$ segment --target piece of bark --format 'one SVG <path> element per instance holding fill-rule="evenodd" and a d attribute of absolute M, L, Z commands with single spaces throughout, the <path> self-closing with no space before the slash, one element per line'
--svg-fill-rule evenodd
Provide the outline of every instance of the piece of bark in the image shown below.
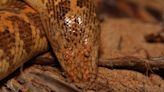
<path fill-rule="evenodd" d="M 156 9 L 160 11 L 163 11 L 164 7 L 164 1 L 162 0 L 125 0 L 132 3 L 134 3 L 143 7 L 150 7 Z"/>
<path fill-rule="evenodd" d="M 100 67 L 99 67 L 98 71 L 98 75 L 96 81 L 93 85 L 93 89 L 94 87 L 95 89 L 101 86 L 102 86 L 101 90 L 103 90 L 104 87 L 109 88 L 110 88 L 110 91 L 103 91 L 106 92 L 163 92 L 164 88 L 164 86 L 159 86 L 158 84 L 154 84 L 151 79 L 147 76 L 146 76 L 141 73 L 133 71 L 127 70 L 114 70 L 116 69 L 112 70 L 106 68 Z M 163 85 L 164 81 L 162 78 L 161 83 L 162 81 L 161 85 Z M 156 81 L 158 80 L 154 78 L 154 81 Z"/>
<path fill-rule="evenodd" d="M 99 64 L 100 66 L 117 67 L 121 67 L 125 68 L 130 67 L 130 69 L 138 69 L 143 71 L 147 71 L 147 69 L 154 70 L 159 69 L 163 69 L 164 67 L 164 58 L 161 57 L 163 57 L 164 49 L 164 43 L 163 45 L 162 41 L 153 43 L 148 41 L 148 40 L 146 37 L 152 34 L 156 34 L 159 35 L 159 34 L 163 28 L 160 25 L 156 24 L 143 23 L 136 20 L 126 19 L 107 19 L 102 25 L 101 36 L 100 55 L 99 60 Z"/>
<path fill-rule="evenodd" d="M 85 92 L 145 92 L 143 91 L 150 92 L 162 92 L 164 89 L 164 80 L 159 76 L 154 74 L 149 77 L 140 73 L 135 71 L 125 70 L 121 70 L 115 69 L 113 70 L 101 67 L 98 68 L 97 78 L 95 82 L 89 88 L 84 90 L 82 89 Z M 67 82 L 66 78 L 63 75 L 62 71 L 61 71 L 56 68 L 47 66 L 41 66 L 35 65 L 30 67 L 29 67 L 26 69 L 19 75 L 9 80 L 8 81 L 6 84 L 0 87 L 0 92 L 6 92 L 18 91 L 25 92 L 45 92 L 56 91 L 60 89 L 58 88 L 67 89 L 67 91 L 65 92 L 79 92 L 79 90 L 72 84 Z M 60 92 L 64 92 L 65 90 L 63 91 L 58 91 Z"/>
<path fill-rule="evenodd" d="M 17 76 L 9 80 L 8 80 L 6 84 L 0 88 L 1 91 L 2 89 L 2 92 L 5 90 L 9 89 L 9 92 L 19 92 L 17 91 L 26 92 L 48 92 L 52 91 L 57 92 L 81 92 L 72 84 L 65 83 L 67 82 L 62 73 L 62 72 L 55 68 L 47 66 L 43 66 L 35 65 L 30 67 L 29 67 L 23 71 Z"/>
<path fill-rule="evenodd" d="M 100 55 L 100 58 L 107 59 L 111 59 L 120 57 L 133 56 L 139 58 L 143 58 L 147 59 L 157 57 L 162 57 L 164 52 L 164 44 L 162 43 L 151 43 L 146 40 L 145 37 L 146 36 L 153 33 L 157 33 L 161 31 L 162 27 L 158 24 L 143 23 L 139 21 L 130 19 L 108 19 L 100 26 L 102 26 L 101 35 Z"/>
<path fill-rule="evenodd" d="M 162 21 L 162 11 L 153 7 L 148 7 L 136 2 L 131 2 L 127 0 L 101 0 L 101 4 L 100 2 L 98 9 L 98 13 L 99 15 L 101 20 L 104 20 L 104 15 L 106 18 L 106 16 L 110 17 L 119 18 L 131 18 L 139 20 L 142 22 L 157 23 Z"/>
<path fill-rule="evenodd" d="M 47 83 L 45 84 L 53 90 L 51 91 L 60 92 L 82 92 L 76 88 L 74 88 L 76 87 L 71 84 L 67 83 L 60 79 L 53 77 L 52 77 L 49 75 L 45 73 L 37 73 L 33 72 L 32 74 L 36 76 L 41 79 L 42 84 L 43 83 Z"/>

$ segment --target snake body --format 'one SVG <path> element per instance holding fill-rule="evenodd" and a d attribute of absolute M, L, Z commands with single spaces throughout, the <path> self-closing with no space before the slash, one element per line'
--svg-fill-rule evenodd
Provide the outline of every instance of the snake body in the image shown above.
<path fill-rule="evenodd" d="M 99 23 L 97 19 L 95 5 L 94 0 L 24 0 L 27 4 L 34 8 L 37 12 L 37 13 L 33 10 L 23 9 L 23 13 L 19 14 L 8 12 L 4 12 L 0 15 L 4 14 L 8 16 L 3 16 L 0 21 L 4 23 L 1 24 L 0 41 L 0 79 L 5 77 L 17 68 L 22 64 L 38 54 L 42 52 L 47 50 L 48 47 L 47 40 L 49 41 L 52 48 L 68 78 L 72 82 L 80 83 L 84 83 L 93 81 L 96 77 L 97 70 L 98 50 L 99 27 Z M 41 23 L 39 19 L 38 14 L 40 15 Z M 8 44 L 8 46 L 5 45 Z"/>
<path fill-rule="evenodd" d="M 23 11 L 17 11 L 17 10 L 13 12 L 9 11 L 0 11 L 0 53 L 0 80 L 2 79 L 11 73 L 21 65 L 25 62 L 27 61 L 38 54 L 47 50 L 48 46 L 47 40 L 44 32 L 42 26 L 39 25 L 42 23 L 37 22 L 39 19 L 39 15 L 33 10 L 27 6 L 25 6 Z M 23 13 L 18 13 L 20 12 L 25 12 Z"/>

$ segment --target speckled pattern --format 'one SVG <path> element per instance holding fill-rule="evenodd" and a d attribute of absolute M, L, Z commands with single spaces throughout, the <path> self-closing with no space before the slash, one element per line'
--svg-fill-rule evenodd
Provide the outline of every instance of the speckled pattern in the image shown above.
<path fill-rule="evenodd" d="M 92 81 L 96 78 L 97 68 L 98 53 L 99 31 L 99 23 L 97 19 L 96 13 L 95 4 L 94 0 L 24 0 L 25 2 L 31 6 L 39 13 L 41 17 L 42 24 L 36 25 L 40 22 L 34 23 L 33 19 L 36 20 L 36 18 L 30 16 L 34 16 L 37 14 L 33 13 L 25 13 L 26 18 L 19 19 L 21 17 L 15 18 L 16 20 L 12 18 L 9 18 L 11 22 L 16 21 L 15 24 L 11 24 L 11 26 L 17 27 L 17 32 L 14 32 L 14 39 L 18 37 L 20 41 L 17 43 L 21 42 L 20 49 L 22 49 L 18 51 L 22 51 L 26 53 L 29 51 L 33 54 L 37 52 L 39 48 L 35 49 L 32 47 L 36 45 L 39 46 L 43 43 L 47 43 L 43 41 L 45 41 L 45 36 L 42 36 L 41 31 L 42 31 L 43 28 L 39 28 L 43 23 L 44 31 L 47 37 L 50 42 L 50 44 L 60 63 L 68 78 L 71 82 L 80 83 L 88 83 Z M 36 44 L 36 39 L 38 39 L 34 37 L 39 37 L 39 40 L 41 40 L 40 44 L 38 43 Z M 36 32 L 35 26 L 37 28 L 37 32 L 41 33 L 35 34 L 31 32 Z M 17 49 L 19 47 L 13 47 L 15 46 L 15 42 L 13 42 L 13 44 L 12 48 L 16 48 Z M 27 57 L 20 61 L 27 61 Z M 18 61 L 12 61 L 21 65 Z M 42 48 L 47 46 L 42 45 Z M 15 37 L 16 33 L 19 35 Z M 10 61 L 3 61 L 8 63 Z M 9 68 L 12 65 L 8 65 Z M 29 60 L 29 58 L 31 57 L 27 56 Z M 4 55 L 4 52 L 1 54 Z M 25 54 L 24 58 L 27 55 Z M 33 23 L 33 25 L 31 24 L 29 23 Z M 33 56 L 35 55 L 31 55 L 29 56 Z M 17 17 L 18 15 L 14 16 Z M 34 36 L 37 35 L 39 36 Z M 12 38 L 11 36 L 10 39 Z M 29 42 L 27 41 L 30 40 Z M 4 49 L 3 47 L 2 50 Z"/>

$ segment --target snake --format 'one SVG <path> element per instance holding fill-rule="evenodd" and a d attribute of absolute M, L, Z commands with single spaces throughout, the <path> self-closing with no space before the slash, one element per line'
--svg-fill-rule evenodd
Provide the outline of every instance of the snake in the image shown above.
<path fill-rule="evenodd" d="M 58 60 L 69 81 L 74 83 L 81 84 L 85 85 L 94 81 L 96 77 L 97 70 L 98 56 L 100 27 L 96 12 L 96 5 L 95 0 L 23 0 L 23 2 L 18 0 L 2 0 L 3 5 L 7 7 L 5 11 L 0 11 L 0 71 L 0 80 L 5 78 L 23 64 L 39 54 L 44 52 L 51 48 Z M 15 4 L 15 7 L 23 8 L 21 9 L 8 9 Z"/>

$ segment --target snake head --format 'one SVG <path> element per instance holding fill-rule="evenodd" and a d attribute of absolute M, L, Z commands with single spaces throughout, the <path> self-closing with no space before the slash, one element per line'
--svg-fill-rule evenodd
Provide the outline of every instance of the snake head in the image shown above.
<path fill-rule="evenodd" d="M 97 69 L 98 53 L 99 31 L 99 22 L 97 19 L 96 10 L 94 0 L 23 0 L 25 1 L 40 13 L 45 30 L 45 32 L 47 36 L 51 46 L 59 61 L 63 69 L 71 82 L 80 83 L 87 83 L 93 81 L 96 77 Z"/>

